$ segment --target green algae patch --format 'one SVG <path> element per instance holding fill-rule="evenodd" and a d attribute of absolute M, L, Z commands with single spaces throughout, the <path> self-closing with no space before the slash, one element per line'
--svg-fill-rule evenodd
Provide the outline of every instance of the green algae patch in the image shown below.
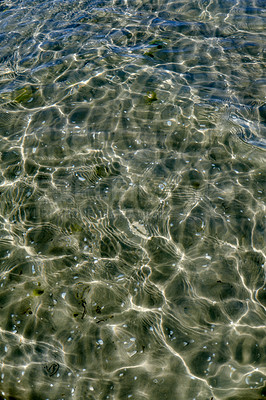
<path fill-rule="evenodd" d="M 33 295 L 36 296 L 41 296 L 44 292 L 44 290 L 40 289 L 34 289 L 33 291 Z"/>
<path fill-rule="evenodd" d="M 149 57 L 154 58 L 154 52 L 151 50 L 150 50 L 146 52 L 145 51 L 144 55 Z"/>
<path fill-rule="evenodd" d="M 14 100 L 15 102 L 20 104 L 23 103 L 30 102 L 34 99 L 35 95 L 39 88 L 37 87 L 35 88 L 29 85 L 27 85 L 17 90 L 15 90 L 14 95 Z"/>
<path fill-rule="evenodd" d="M 81 225 L 77 223 L 74 223 L 70 225 L 70 233 L 73 234 L 77 233 L 82 232 L 83 228 L 82 225 Z"/>
<path fill-rule="evenodd" d="M 43 102 L 40 96 L 40 92 L 39 87 L 35 87 L 31 85 L 25 85 L 24 87 L 10 91 L 6 92 L 0 94 L 0 103 L 4 103 L 7 104 L 11 103 L 24 106 L 27 107 L 32 106 L 32 104 L 40 106 Z"/>
<path fill-rule="evenodd" d="M 97 177 L 102 178 L 108 176 L 109 172 L 108 166 L 107 168 L 105 165 L 97 165 L 95 169 L 95 174 L 96 172 Z"/>
<path fill-rule="evenodd" d="M 164 42 L 160 40 L 153 40 L 149 42 L 150 47 L 151 46 L 144 54 L 144 55 L 149 57 L 154 58 L 154 57 L 158 50 L 159 50 L 163 49 L 167 47 L 167 43 Z"/>
<path fill-rule="evenodd" d="M 150 104 L 158 100 L 157 95 L 155 91 L 149 91 L 145 97 L 144 95 L 144 99 L 147 104 Z"/>

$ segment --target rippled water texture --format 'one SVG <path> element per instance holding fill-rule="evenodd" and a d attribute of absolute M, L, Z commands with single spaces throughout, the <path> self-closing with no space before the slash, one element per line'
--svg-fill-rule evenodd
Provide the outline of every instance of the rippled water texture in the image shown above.
<path fill-rule="evenodd" d="M 204 0 L 178 1 L 158 0 L 76 1 L 2 0 L 0 4 L 0 287 L 0 400 L 261 400 L 266 397 L 265 262 L 266 111 L 265 96 L 265 0 Z"/>

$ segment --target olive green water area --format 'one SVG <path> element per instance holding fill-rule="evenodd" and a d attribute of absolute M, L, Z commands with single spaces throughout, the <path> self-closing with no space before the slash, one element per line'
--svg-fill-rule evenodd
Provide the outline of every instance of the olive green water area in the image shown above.
<path fill-rule="evenodd" d="M 265 265 L 266 108 L 265 99 L 265 2 L 261 0 L 177 0 L 31 1 L 0 1 L 0 364 L 0 400 L 261 400 L 266 398 Z"/>

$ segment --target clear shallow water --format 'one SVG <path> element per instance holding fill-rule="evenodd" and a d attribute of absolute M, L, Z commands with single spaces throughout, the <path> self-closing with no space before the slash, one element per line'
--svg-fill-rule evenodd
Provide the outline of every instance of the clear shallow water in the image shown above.
<path fill-rule="evenodd" d="M 266 115 L 265 88 L 265 1 L 144 1 L 45 1 L 2 1 L 0 5 L 0 149 L 1 153 L 0 252 L 0 309 L 1 399 L 154 400 L 244 400 L 265 398 L 265 182 Z"/>

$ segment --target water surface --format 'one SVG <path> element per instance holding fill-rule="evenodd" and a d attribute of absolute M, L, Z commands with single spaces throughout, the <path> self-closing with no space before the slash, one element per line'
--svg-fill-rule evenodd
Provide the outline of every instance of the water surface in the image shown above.
<path fill-rule="evenodd" d="M 261 400 L 266 397 L 265 378 L 265 308 L 266 304 L 265 267 L 266 106 L 265 101 L 265 0 L 225 0 L 170 1 L 166 0 L 82 1 L 7 1 L 0 2 L 0 193 L 0 352 L 1 356 L 0 399 L 5 400 L 252 400 Z"/>

